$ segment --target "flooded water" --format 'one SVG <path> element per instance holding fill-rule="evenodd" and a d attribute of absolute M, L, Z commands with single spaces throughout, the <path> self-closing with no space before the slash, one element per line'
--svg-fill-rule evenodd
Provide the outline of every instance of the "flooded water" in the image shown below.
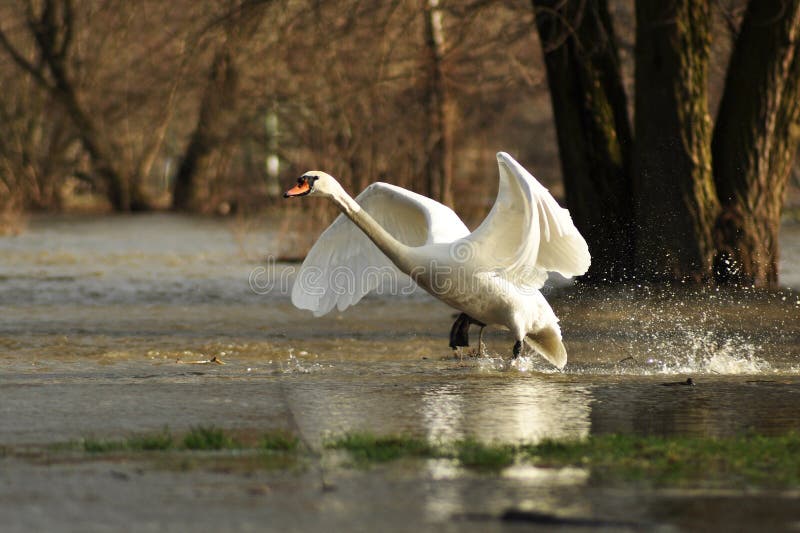
<path fill-rule="evenodd" d="M 410 295 L 369 297 L 352 309 L 317 319 L 292 307 L 288 295 L 296 265 L 271 262 L 278 236 L 273 227 L 169 215 L 33 218 L 22 236 L 0 238 L 0 445 L 27 446 L 169 428 L 177 432 L 201 424 L 248 432 L 287 427 L 314 448 L 329 436 L 356 430 L 384 433 L 401 432 L 445 440 L 468 436 L 507 442 L 529 442 L 545 437 L 576 437 L 605 432 L 734 435 L 750 430 L 777 435 L 800 427 L 800 227 L 789 225 L 782 231 L 784 290 L 774 292 L 665 289 L 634 285 L 612 288 L 547 286 L 547 296 L 561 321 L 570 364 L 561 373 L 536 356 L 509 362 L 512 340 L 500 329 L 486 334 L 488 356 L 455 358 L 446 345 L 454 311 L 421 292 Z M 558 474 L 515 469 L 497 483 L 477 480 L 433 463 L 426 473 L 391 473 L 391 489 L 377 487 L 386 476 L 372 473 L 337 481 L 350 488 L 332 497 L 317 519 L 307 518 L 294 525 L 300 528 L 324 525 L 326 516 L 345 530 L 375 527 L 357 502 L 370 495 L 382 506 L 394 501 L 397 519 L 419 504 L 427 510 L 416 519 L 422 524 L 463 528 L 453 518 L 470 511 L 496 512 L 509 502 L 540 509 L 593 514 L 599 506 L 609 506 L 611 518 L 633 514 L 645 522 L 660 522 L 666 496 L 587 492 L 586 473 Z M 19 529 L 42 527 L 73 517 L 85 527 L 74 507 L 59 508 L 56 473 L 17 463 L 8 468 L 45 495 L 55 512 L 29 516 Z M 301 512 L 316 490 L 302 477 L 287 482 L 300 498 L 283 511 Z M 285 500 L 276 495 L 259 510 L 237 501 L 244 525 Z M 75 483 L 95 475 L 87 465 L 69 472 Z M 151 481 L 165 491 L 176 473 L 162 473 Z M 217 530 L 225 524 L 222 511 L 202 527 Z M 10 506 L 9 486 L 0 490 L 0 510 Z M 741 504 L 714 496 L 721 509 L 738 508 Z M 123 497 L 148 505 L 146 496 L 119 493 Z M 643 512 L 639 507 L 644 500 L 661 502 Z M 691 376 L 695 386 L 678 385 Z M 225 365 L 202 363 L 215 357 Z M 425 483 L 410 490 L 408 480 Z M 290 517 L 275 522 L 291 527 Z M 435 479 L 452 479 L 440 486 Z"/>

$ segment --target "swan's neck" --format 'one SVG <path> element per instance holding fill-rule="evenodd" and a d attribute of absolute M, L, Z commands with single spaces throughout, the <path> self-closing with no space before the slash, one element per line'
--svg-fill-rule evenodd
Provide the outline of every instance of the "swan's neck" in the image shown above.
<path fill-rule="evenodd" d="M 331 197 L 334 202 L 347 217 L 369 237 L 372 242 L 404 273 L 409 274 L 413 266 L 410 262 L 409 247 L 398 240 L 390 234 L 368 213 L 351 197 L 342 190 L 342 193 Z"/>

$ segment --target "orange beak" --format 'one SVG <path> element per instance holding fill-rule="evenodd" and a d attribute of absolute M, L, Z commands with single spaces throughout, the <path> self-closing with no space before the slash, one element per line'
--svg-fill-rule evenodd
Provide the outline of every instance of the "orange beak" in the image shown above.
<path fill-rule="evenodd" d="M 302 196 L 311 192 L 311 188 L 307 180 L 302 181 L 304 182 L 299 183 L 284 193 L 284 198 L 294 197 L 298 196 Z"/>

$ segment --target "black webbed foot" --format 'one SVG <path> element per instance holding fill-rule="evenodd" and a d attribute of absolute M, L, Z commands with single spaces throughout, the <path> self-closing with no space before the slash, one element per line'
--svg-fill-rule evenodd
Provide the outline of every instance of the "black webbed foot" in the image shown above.
<path fill-rule="evenodd" d="M 517 340 L 514 345 L 513 350 L 513 358 L 516 359 L 520 354 L 522 350 L 522 342 L 521 340 Z"/>
<path fill-rule="evenodd" d="M 453 349 L 460 347 L 464 347 L 469 346 L 469 326 L 472 324 L 476 324 L 483 328 L 486 325 L 481 322 L 474 319 L 465 313 L 461 313 L 456 320 L 451 328 L 450 335 L 450 342 L 449 346 Z"/>
<path fill-rule="evenodd" d="M 468 336 L 469 332 L 470 319 L 468 315 L 461 313 L 457 318 L 452 327 L 450 333 L 450 341 L 449 346 L 453 349 L 463 346 L 469 346 L 469 340 Z"/>

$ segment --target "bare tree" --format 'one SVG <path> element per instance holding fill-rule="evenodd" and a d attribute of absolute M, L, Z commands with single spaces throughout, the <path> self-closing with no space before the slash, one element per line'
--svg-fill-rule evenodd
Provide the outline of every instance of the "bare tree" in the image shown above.
<path fill-rule="evenodd" d="M 77 162 L 76 136 L 68 117 L 58 110 L 51 110 L 48 104 L 49 96 L 28 77 L 20 77 L 15 71 L 13 75 L 3 76 L 0 80 L 4 93 L 0 101 L 0 121 L 3 125 L 3 133 L 0 137 L 0 178 L 5 190 L 0 196 L 0 204 L 12 204 L 15 209 L 57 210 L 62 207 L 64 181 L 62 176 L 71 174 Z"/>
<path fill-rule="evenodd" d="M 22 116 L 16 138 L 36 160 L 34 173 L 18 170 L 21 150 L 10 151 L 3 179 L 31 206 L 50 202 L 63 191 L 87 192 L 94 203 L 104 195 L 115 209 L 175 207 L 210 211 L 223 202 L 250 211 L 273 205 L 263 165 L 268 152 L 279 157 L 285 175 L 315 167 L 332 171 L 353 193 L 379 178 L 439 197 L 438 189 L 451 190 L 460 211 L 476 222 L 488 209 L 496 182 L 493 155 L 499 149 L 509 150 L 555 182 L 559 171 L 553 164 L 548 106 L 538 104 L 546 95 L 535 42 L 529 30 L 532 14 L 525 2 L 505 3 L 440 1 L 431 12 L 418 0 L 318 2 L 309 0 L 127 1 L 24 0 L 0 5 L 0 76 L 33 86 L 39 103 L 26 108 L 22 83 L 4 84 L 4 108 Z M 263 121 L 268 114 L 279 122 L 280 143 L 268 138 Z M 24 135 L 23 124 L 35 124 L 45 135 Z M 321 223 L 331 214 L 315 209 L 308 218 Z M 522 132 L 536 129 L 537 147 L 527 142 Z M 44 157 L 46 150 L 61 150 L 64 156 Z M 425 47 L 426 12 L 430 39 Z M 35 38 L 48 33 L 58 38 Z"/>
<path fill-rule="evenodd" d="M 37 46 L 38 60 L 34 63 L 25 58 L 7 37 L 5 32 L 0 31 L 0 46 L 10 55 L 17 65 L 31 76 L 60 103 L 73 122 L 83 145 L 91 157 L 94 169 L 106 184 L 111 202 L 119 210 L 137 209 L 145 206 L 146 202 L 138 182 L 118 167 L 115 153 L 119 151 L 113 144 L 113 140 L 101 134 L 95 122 L 93 114 L 85 107 L 78 94 L 68 60 L 75 30 L 74 6 L 71 0 L 45 0 L 39 8 L 32 0 L 27 3 L 27 27 Z"/>
<path fill-rule="evenodd" d="M 422 0 L 424 20 L 425 40 L 428 68 L 428 80 L 426 89 L 425 108 L 428 120 L 428 134 L 426 142 L 426 155 L 425 174 L 428 187 L 428 195 L 449 206 L 453 206 L 452 189 L 452 159 L 453 145 L 452 122 L 452 101 L 449 97 L 444 70 L 444 59 L 446 46 L 443 21 L 443 13 L 438 0 Z"/>
<path fill-rule="evenodd" d="M 237 62 L 241 60 L 239 56 L 257 31 L 264 16 L 266 7 L 270 4 L 270 0 L 245 0 L 241 2 L 232 1 L 226 10 L 214 24 L 222 27 L 222 36 L 213 55 L 195 126 L 182 158 L 175 179 L 172 202 L 172 208 L 182 210 L 197 209 L 200 168 L 207 165 L 210 154 L 229 136 L 227 131 L 236 121 L 236 106 L 239 93 L 239 76 Z"/>
<path fill-rule="evenodd" d="M 5 7 L 10 16 L 0 30 L 0 48 L 15 65 L 33 79 L 71 121 L 72 129 L 89 157 L 90 167 L 87 177 L 103 190 L 114 209 L 124 211 L 150 208 L 150 202 L 144 186 L 144 179 L 150 171 L 163 144 L 175 108 L 175 97 L 180 77 L 171 66 L 176 56 L 170 54 L 173 42 L 181 40 L 175 34 L 159 39 L 154 33 L 152 40 L 143 38 L 139 30 L 153 28 L 148 18 L 148 11 L 114 0 L 102 4 L 86 3 L 75 4 L 72 0 L 27 0 L 24 4 Z M 159 48 L 159 62 L 147 61 L 151 48 Z M 160 69 L 169 74 L 158 78 L 152 75 Z M 167 8 L 154 3 L 147 7 Z M 32 55 L 26 51 L 29 46 L 35 51 Z"/>

